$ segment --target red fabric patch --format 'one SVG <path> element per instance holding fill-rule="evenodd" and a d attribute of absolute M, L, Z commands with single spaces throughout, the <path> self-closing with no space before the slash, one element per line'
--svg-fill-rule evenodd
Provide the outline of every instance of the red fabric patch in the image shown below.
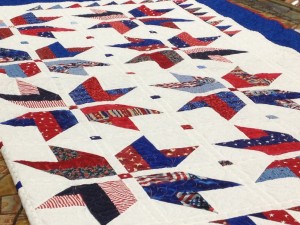
<path fill-rule="evenodd" d="M 70 106 L 69 109 L 71 110 L 78 109 L 78 106 L 76 105 L 72 105 L 74 106 Z"/>
<path fill-rule="evenodd" d="M 111 26 L 112 27 L 116 30 L 121 34 L 123 34 L 129 31 L 131 29 L 129 28 L 121 22 L 117 21 L 109 23 Z"/>
<path fill-rule="evenodd" d="M 179 28 L 175 23 L 171 22 L 166 22 L 162 23 L 163 26 L 176 29 L 180 29 Z"/>
<path fill-rule="evenodd" d="M 247 149 L 251 150 L 255 150 L 263 152 L 269 155 L 280 155 L 286 153 L 295 151 L 299 151 L 300 147 L 300 143 L 298 142 L 294 142 L 289 143 L 284 143 L 273 145 L 260 146 L 256 146 L 248 147 Z"/>
<path fill-rule="evenodd" d="M 166 149 L 159 151 L 167 157 L 171 157 L 169 158 L 176 157 L 181 157 L 181 156 L 185 157 L 191 154 L 198 146 L 194 146 L 192 147 L 178 148 Z"/>
<path fill-rule="evenodd" d="M 66 8 L 79 8 L 83 7 L 79 4 L 74 4 L 68 7 Z"/>
<path fill-rule="evenodd" d="M 28 77 L 33 76 L 41 72 L 41 71 L 37 65 L 36 63 L 30 62 L 28 63 L 23 63 L 19 64 L 20 67 L 23 71 Z"/>
<path fill-rule="evenodd" d="M 215 16 L 200 16 L 199 18 L 205 21 L 207 21 L 211 19 L 215 18 Z"/>
<path fill-rule="evenodd" d="M 216 95 L 209 95 L 211 96 L 201 97 L 197 97 L 193 100 L 196 101 L 204 101 L 212 108 L 223 117 L 228 120 L 232 118 L 236 113 L 236 111 L 235 111 Z"/>
<path fill-rule="evenodd" d="M 56 56 L 51 50 L 49 47 L 44 47 L 42 48 L 41 48 L 37 50 L 36 51 L 36 52 L 41 59 L 55 59 L 56 57 Z"/>
<path fill-rule="evenodd" d="M 234 36 L 236 34 L 240 32 L 240 30 L 237 30 L 233 31 L 224 31 L 222 32 L 230 36 Z"/>
<path fill-rule="evenodd" d="M 17 16 L 19 17 L 12 18 L 11 21 L 15 26 L 22 25 L 26 25 L 27 23 L 27 21 L 21 16 Z"/>
<path fill-rule="evenodd" d="M 185 130 L 193 129 L 194 128 L 190 125 L 181 125 L 181 127 Z"/>
<path fill-rule="evenodd" d="M 61 133 L 62 131 L 61 127 L 60 127 L 55 118 L 50 112 L 38 112 L 34 113 L 25 114 L 27 115 L 26 118 L 33 118 L 39 130 L 46 141 L 47 141 Z"/>
<path fill-rule="evenodd" d="M 279 222 L 284 224 L 299 225 L 300 225 L 300 223 L 295 220 L 289 213 L 284 210 L 273 210 L 271 211 L 265 212 L 263 213 L 265 217 L 269 220 Z"/>
<path fill-rule="evenodd" d="M 38 17 L 38 19 L 46 22 L 49 21 L 54 20 L 60 18 L 59 16 L 57 17 Z"/>
<path fill-rule="evenodd" d="M 206 46 L 213 42 L 213 40 L 208 42 L 201 41 L 193 37 L 189 34 L 187 32 L 183 32 L 179 34 L 178 33 L 177 37 L 184 41 L 186 43 L 191 46 Z"/>
<path fill-rule="evenodd" d="M 172 67 L 174 64 L 169 58 L 159 52 L 156 52 L 149 55 L 149 56 L 160 65 L 160 67 L 164 68 L 165 69 Z"/>
<path fill-rule="evenodd" d="M 94 47 L 90 47 L 80 48 L 76 47 L 74 48 L 68 48 L 66 49 L 70 52 L 83 52 L 88 50 Z"/>
<path fill-rule="evenodd" d="M 82 84 L 88 93 L 94 100 L 95 101 L 110 101 L 111 99 L 111 97 L 104 91 L 99 82 L 95 77 L 93 77 L 87 80 Z"/>
<path fill-rule="evenodd" d="M 12 31 L 8 28 L 0 28 L 0 40 L 3 39 L 4 39 L 13 35 Z"/>
<path fill-rule="evenodd" d="M 132 178 L 132 175 L 129 173 L 125 173 L 127 174 L 121 174 L 117 175 L 122 179 L 125 179 Z"/>
<path fill-rule="evenodd" d="M 142 158 L 140 154 L 131 146 L 129 146 L 127 147 L 116 155 L 117 158 L 126 169 L 129 172 L 135 172 L 141 170 L 147 170 L 151 169 L 147 162 Z"/>
<path fill-rule="evenodd" d="M 261 138 L 262 137 L 270 135 L 264 131 L 264 130 L 252 128 L 241 127 L 239 126 L 234 126 L 236 127 L 248 137 L 248 138 L 253 139 Z"/>

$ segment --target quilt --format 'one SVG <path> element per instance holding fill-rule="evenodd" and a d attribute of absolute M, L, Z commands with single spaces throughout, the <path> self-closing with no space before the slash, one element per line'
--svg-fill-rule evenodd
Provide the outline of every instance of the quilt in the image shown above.
<path fill-rule="evenodd" d="M 31 225 L 218 225 L 253 225 L 300 224 L 300 88 L 300 35 L 293 31 L 285 29 L 275 22 L 265 20 L 239 8 L 236 12 L 222 1 L 194 0 L 102 0 L 79 2 L 46 2 L 0 7 L 0 132 L 3 155 L 7 163 L 30 221 Z"/>

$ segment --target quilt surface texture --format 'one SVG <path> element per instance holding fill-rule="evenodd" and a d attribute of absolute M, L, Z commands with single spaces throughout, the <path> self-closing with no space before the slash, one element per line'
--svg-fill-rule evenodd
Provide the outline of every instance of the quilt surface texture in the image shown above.
<path fill-rule="evenodd" d="M 203 1 L 184 0 L 160 1 L 103 0 L 96 2 L 37 3 L 17 6 L 0 6 L 0 133 L 3 144 L 2 152 L 10 170 L 22 201 L 32 225 L 207 225 L 211 224 L 236 225 L 271 225 L 281 224 L 300 225 L 300 53 L 295 44 L 279 45 L 274 35 L 270 41 L 259 32 L 248 30 L 231 18 L 223 16 Z M 282 28 L 278 33 L 278 37 L 287 31 Z M 300 39 L 289 41 L 299 43 Z"/>

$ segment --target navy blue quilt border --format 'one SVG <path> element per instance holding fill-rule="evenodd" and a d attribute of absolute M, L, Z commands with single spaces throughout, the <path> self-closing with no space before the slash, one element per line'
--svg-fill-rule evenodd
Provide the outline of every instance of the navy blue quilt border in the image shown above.
<path fill-rule="evenodd" d="M 198 2 L 206 5 L 225 17 L 230 17 L 238 23 L 250 30 L 256 31 L 262 34 L 266 38 L 276 44 L 283 46 L 289 47 L 299 52 L 300 52 L 300 34 L 292 29 L 287 29 L 282 26 L 279 22 L 272 20 L 267 19 L 246 9 L 236 5 L 226 0 L 195 0 Z"/>

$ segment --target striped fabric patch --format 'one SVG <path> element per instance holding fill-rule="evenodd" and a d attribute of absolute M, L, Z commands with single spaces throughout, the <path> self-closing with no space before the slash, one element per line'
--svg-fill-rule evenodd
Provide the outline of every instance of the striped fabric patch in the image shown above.
<path fill-rule="evenodd" d="M 208 57 L 213 60 L 227 63 L 231 63 L 231 61 L 220 55 L 209 55 Z"/>
<path fill-rule="evenodd" d="M 162 183 L 171 182 L 182 180 L 186 180 L 190 179 L 190 178 L 189 174 L 182 172 L 176 172 L 172 173 L 164 173 L 151 175 L 145 176 L 137 177 L 137 180 L 141 186 L 149 186 L 152 184 L 158 184 Z"/>
<path fill-rule="evenodd" d="M 56 196 L 55 196 L 51 198 L 47 201 L 39 206 L 37 209 L 55 208 L 59 208 L 75 206 L 85 206 L 85 203 L 82 198 L 79 194 L 77 194 L 75 195 Z"/>
<path fill-rule="evenodd" d="M 124 183 L 120 180 L 121 181 L 113 181 L 109 182 L 101 183 L 99 185 L 105 192 L 109 197 L 120 213 L 124 212 L 137 201 L 131 192 Z"/>
<path fill-rule="evenodd" d="M 89 120 L 100 121 L 109 119 L 111 117 L 117 117 L 121 118 L 122 117 L 130 117 L 142 115 L 153 114 L 157 114 L 157 111 L 155 110 L 146 109 L 138 108 L 129 108 L 127 109 L 123 109 L 119 110 L 115 109 L 103 111 L 101 111 L 94 113 L 87 114 L 87 118 L 88 116 Z"/>
<path fill-rule="evenodd" d="M 66 106 L 63 100 L 59 100 L 55 101 L 54 100 L 52 101 L 11 101 L 15 104 L 30 108 L 45 108 L 60 107 L 64 107 Z"/>
<path fill-rule="evenodd" d="M 40 94 L 37 87 L 33 85 L 23 81 L 19 80 L 17 80 L 17 84 L 20 92 L 22 95 L 29 95 L 36 94 Z"/>

